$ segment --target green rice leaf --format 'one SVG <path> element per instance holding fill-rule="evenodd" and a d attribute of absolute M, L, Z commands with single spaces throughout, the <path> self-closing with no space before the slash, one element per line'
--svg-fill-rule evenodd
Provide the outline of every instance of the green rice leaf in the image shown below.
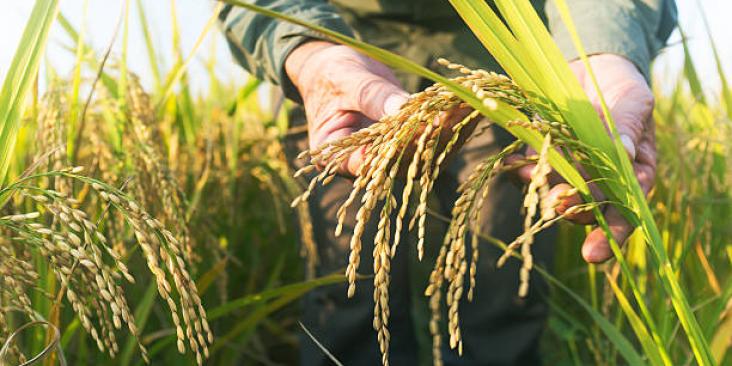
<path fill-rule="evenodd" d="M 643 349 L 653 365 L 673 365 L 664 347 L 658 345 L 654 342 L 642 320 L 635 311 L 625 295 L 611 276 L 607 273 L 606 279 L 610 285 L 622 310 L 631 326 L 635 332 L 640 343 Z"/>
<path fill-rule="evenodd" d="M 138 17 L 143 35 L 147 52 L 148 59 L 152 72 L 155 90 L 159 89 L 161 85 L 161 76 L 157 53 L 153 44 L 148 21 L 146 15 L 144 6 L 141 0 L 136 0 L 136 6 L 138 10 Z"/>
<path fill-rule="evenodd" d="M 11 159 L 11 155 L 16 143 L 16 139 L 21 122 L 20 118 L 25 105 L 25 98 L 34 80 L 37 76 L 41 58 L 47 42 L 49 30 L 58 12 L 58 0 L 37 0 L 28 21 L 11 64 L 5 77 L 0 95 L 0 147 L 2 154 L 0 158 L 0 185 L 4 184 Z"/>
<path fill-rule="evenodd" d="M 613 344 L 626 361 L 628 365 L 646 365 L 646 363 L 636 350 L 628 339 L 611 323 L 600 313 L 578 295 L 540 266 L 536 266 L 535 270 L 546 279 L 550 283 L 567 294 L 581 306 L 591 317 L 605 335 Z"/>
<path fill-rule="evenodd" d="M 691 57 L 686 34 L 680 26 L 677 27 L 681 35 L 684 54 L 684 73 L 693 96 L 701 103 L 705 105 L 707 104 L 698 74 L 695 66 Z"/>

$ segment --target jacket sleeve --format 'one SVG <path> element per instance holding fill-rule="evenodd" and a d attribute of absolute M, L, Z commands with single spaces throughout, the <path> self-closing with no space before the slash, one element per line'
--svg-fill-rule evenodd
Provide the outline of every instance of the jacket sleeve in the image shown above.
<path fill-rule="evenodd" d="M 219 19 L 232 54 L 238 63 L 258 78 L 281 86 L 286 96 L 299 102 L 300 96 L 285 73 L 284 66 L 285 59 L 293 49 L 312 38 L 323 38 L 319 34 L 302 27 L 268 17 L 242 8 L 226 5 L 219 14 Z M 310 22 L 353 37 L 352 29 L 339 17 L 336 9 L 324 0 L 247 0 L 248 2 Z"/>
<path fill-rule="evenodd" d="M 674 0 L 566 0 L 584 47 L 588 55 L 603 53 L 612 53 L 626 57 L 634 63 L 648 80 L 650 76 L 650 64 L 652 60 L 665 45 L 670 34 L 676 25 L 677 11 Z M 571 60 L 579 57 L 568 32 L 552 0 L 548 0 L 546 11 L 553 36 L 566 58 Z"/>

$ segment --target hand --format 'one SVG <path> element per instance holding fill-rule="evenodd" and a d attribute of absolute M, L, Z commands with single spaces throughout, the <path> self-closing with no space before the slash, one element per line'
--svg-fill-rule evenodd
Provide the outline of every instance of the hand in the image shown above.
<path fill-rule="evenodd" d="M 367 127 L 385 116 L 397 113 L 402 105 L 408 100 L 409 94 L 403 90 L 392 71 L 384 65 L 347 47 L 323 41 L 311 41 L 296 48 L 288 57 L 285 63 L 285 70 L 302 97 L 308 122 L 309 144 L 311 149 L 319 147 L 326 143 L 348 135 L 360 129 Z M 351 154 L 338 173 L 352 176 L 356 176 L 364 160 L 365 146 Z M 457 122 L 468 116 L 472 109 L 465 107 L 458 107 L 453 110 L 441 113 L 435 122 L 448 126 Z M 449 132 L 441 134 L 439 143 L 442 147 L 449 139 Z M 469 135 L 475 124 L 471 124 L 463 130 L 465 136 Z M 460 138 L 457 146 L 464 142 L 464 138 Z"/>
<path fill-rule="evenodd" d="M 393 72 L 384 65 L 345 46 L 322 41 L 312 41 L 295 48 L 285 61 L 285 70 L 302 97 L 308 123 L 309 143 L 311 150 L 326 143 L 348 135 L 377 121 L 384 116 L 397 113 L 402 105 L 407 101 L 409 94 L 403 90 Z M 363 149 L 351 154 L 341 172 L 355 177 L 363 161 Z"/>
<path fill-rule="evenodd" d="M 653 186 L 656 170 L 655 128 L 652 115 L 655 101 L 651 90 L 644 78 L 632 62 L 625 58 L 614 54 L 601 54 L 590 57 L 589 61 L 618 131 L 621 140 L 625 146 L 641 188 L 647 194 Z M 608 240 L 601 228 L 596 228 L 586 237 L 582 250 L 583 257 L 590 263 L 603 262 L 613 256 Z M 608 207 L 605 214 L 606 220 L 616 242 L 622 245 L 634 229 L 614 207 Z M 599 114 L 602 115 L 599 97 L 588 73 L 581 61 L 573 61 L 570 66 Z"/>
<path fill-rule="evenodd" d="M 645 80 L 633 63 L 625 58 L 614 54 L 599 54 L 589 58 L 590 64 L 595 74 L 600 89 L 615 123 L 619 134 L 633 165 L 636 176 L 646 195 L 652 187 L 655 177 L 656 163 L 655 131 L 652 116 L 654 104 L 653 94 Z M 602 228 L 597 227 L 584 240 L 582 251 L 583 258 L 590 263 L 604 262 L 613 256 L 608 240 Z M 607 207 L 604 216 L 616 242 L 622 245 L 634 229 L 614 207 Z M 578 60 L 569 64 L 599 115 L 603 116 L 599 97 L 588 73 L 582 62 Z M 557 207 L 557 213 L 562 214 L 570 207 L 583 202 L 578 195 L 565 198 Z M 586 224 L 594 223 L 594 216 L 590 211 L 567 218 L 577 223 Z M 554 186 L 550 192 L 550 197 L 560 197 L 572 187 L 567 184 L 561 183 Z M 517 172 L 521 180 L 529 180 L 532 166 L 525 166 Z M 595 186 L 591 185 L 593 195 L 598 201 L 605 200 L 602 194 Z"/>

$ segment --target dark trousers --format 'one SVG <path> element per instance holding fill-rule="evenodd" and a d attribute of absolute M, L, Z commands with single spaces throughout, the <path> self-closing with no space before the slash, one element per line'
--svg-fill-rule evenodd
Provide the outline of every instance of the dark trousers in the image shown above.
<path fill-rule="evenodd" d="M 548 310 L 545 301 L 547 286 L 534 271 L 532 275 L 529 295 L 525 298 L 517 297 L 520 263 L 514 259 L 498 270 L 494 264 L 503 251 L 488 242 L 481 242 L 475 296 L 471 303 L 463 296 L 460 311 L 464 348 L 462 358 L 447 346 L 447 336 L 443 335 L 443 358 L 445 365 L 539 365 L 538 342 L 545 323 Z M 389 326 L 391 335 L 390 360 L 391 365 L 406 365 L 431 364 L 432 341 L 428 329 L 429 312 L 427 299 L 423 294 L 448 224 L 433 217 L 428 217 L 424 259 L 419 263 L 416 252 L 416 233 L 411 233 L 403 239 L 392 262 L 389 304 L 391 311 Z M 346 366 L 379 365 L 381 360 L 376 334 L 372 326 L 374 302 L 371 278 L 358 282 L 355 296 L 349 300 L 346 296 L 346 283 L 323 287 L 309 293 L 303 300 L 302 322 L 319 342 Z M 342 235 L 334 237 L 337 210 L 351 192 L 351 179 L 338 178 L 325 187 L 318 187 L 308 202 L 319 255 L 318 276 L 344 271 L 348 260 L 350 235 L 353 230 L 356 207 L 351 207 Z M 436 183 L 428 207 L 448 217 L 457 196 L 457 187 L 480 161 L 511 141 L 511 137 L 499 129 L 489 129 L 469 142 L 449 163 Z M 482 213 L 483 232 L 508 243 L 522 232 L 523 217 L 520 213 L 522 198 L 521 188 L 508 175 L 499 175 L 494 182 Z M 302 333 L 301 338 L 301 365 L 333 365 L 329 359 L 310 337 Z M 372 274 L 373 239 L 378 219 L 378 210 L 364 233 L 359 274 Z M 555 235 L 550 231 L 538 236 L 533 248 L 535 262 L 550 269 Z M 289 144 L 290 159 L 307 146 L 305 135 L 293 137 Z M 294 124 L 303 123 L 302 111 L 297 110 L 292 113 Z M 441 328 L 446 334 L 446 325 L 441 323 Z"/>

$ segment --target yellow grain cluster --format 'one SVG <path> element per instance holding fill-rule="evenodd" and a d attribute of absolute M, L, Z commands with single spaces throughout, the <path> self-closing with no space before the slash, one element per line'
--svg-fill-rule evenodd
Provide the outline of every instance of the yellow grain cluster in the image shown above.
<path fill-rule="evenodd" d="M 378 219 L 377 230 L 374 241 L 374 326 L 383 356 L 383 365 L 388 364 L 389 281 L 391 261 L 402 238 L 406 219 L 408 230 L 416 230 L 418 256 L 421 261 L 424 253 L 428 197 L 447 157 L 459 148 L 459 142 L 473 137 L 487 129 L 492 123 L 482 118 L 477 111 L 470 111 L 462 100 L 442 84 L 436 84 L 423 91 L 412 95 L 398 113 L 384 118 L 371 126 L 311 151 L 302 152 L 301 157 L 310 156 L 310 164 L 299 170 L 297 176 L 320 169 L 302 194 L 293 202 L 293 206 L 306 201 L 318 184 L 326 185 L 331 181 L 353 153 L 358 151 L 363 153 L 363 162 L 354 180 L 351 194 L 338 210 L 336 235 L 341 235 L 347 210 L 357 204 L 355 230 L 351 233 L 350 252 L 346 274 L 349 284 L 347 296 L 354 296 L 362 249 L 362 238 L 367 222 Z M 450 346 L 462 353 L 462 337 L 460 331 L 459 304 L 465 291 L 469 300 L 473 298 L 479 253 L 480 211 L 489 194 L 490 183 L 498 173 L 515 168 L 522 164 L 535 163 L 524 204 L 526 209 L 525 232 L 508 247 L 501 264 L 520 246 L 523 265 L 520 274 L 520 296 L 526 296 L 529 274 L 533 264 L 530 248 L 535 234 L 558 220 L 546 198 L 549 190 L 547 176 L 551 169 L 547 160 L 548 150 L 572 141 L 572 134 L 567 125 L 543 119 L 518 87 L 506 76 L 481 70 L 474 70 L 442 59 L 440 63 L 449 69 L 458 71 L 461 75 L 451 80 L 469 89 L 486 104 L 495 105 L 497 99 L 526 114 L 530 121 L 515 121 L 510 123 L 539 131 L 545 136 L 543 147 L 538 155 L 508 166 L 503 162 L 507 155 L 520 152 L 524 145 L 518 140 L 496 154 L 485 158 L 459 188 L 460 195 L 454 204 L 451 223 L 440 250 L 425 293 L 429 297 L 432 314 L 430 329 L 433 336 L 435 363 L 440 363 L 440 316 L 443 292 L 448 310 L 447 326 Z M 456 122 L 446 123 L 446 116 L 457 113 L 464 117 Z M 406 217 L 413 194 L 417 200 L 412 216 Z M 404 189 L 399 193 L 395 185 L 398 180 L 404 180 Z M 469 262 L 467 251 L 473 251 Z"/>

